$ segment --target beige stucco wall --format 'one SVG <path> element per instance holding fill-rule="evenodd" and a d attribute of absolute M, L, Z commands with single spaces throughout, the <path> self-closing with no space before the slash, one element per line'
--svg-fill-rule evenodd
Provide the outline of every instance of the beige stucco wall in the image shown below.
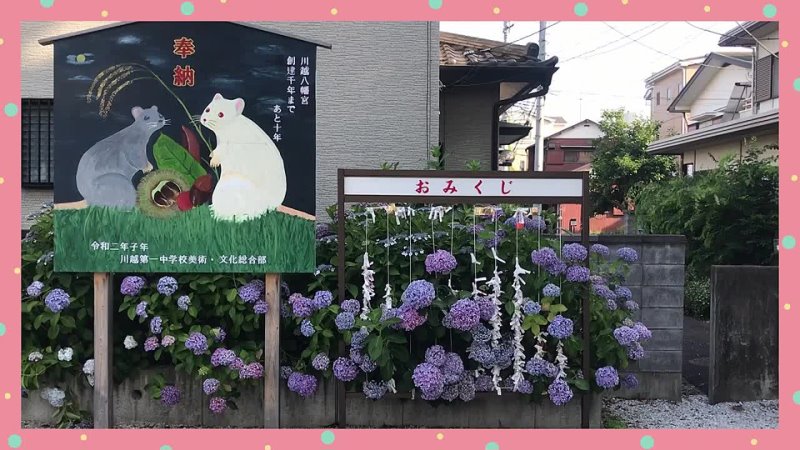
<path fill-rule="evenodd" d="M 744 138 L 740 139 L 735 139 L 725 142 L 708 145 L 699 145 L 694 148 L 683 153 L 683 164 L 694 163 L 694 171 L 700 171 L 713 169 L 718 166 L 718 161 L 728 154 L 741 155 L 747 152 L 747 144 Z M 771 133 L 757 136 L 755 144 L 759 147 L 778 144 L 778 133 Z M 778 150 L 771 150 L 766 151 L 763 155 L 765 157 L 778 156 Z"/>
<path fill-rule="evenodd" d="M 682 114 L 669 112 L 667 109 L 683 86 L 685 69 L 678 68 L 668 75 L 656 80 L 653 84 L 653 89 L 651 103 L 651 119 L 652 119 L 662 124 L 659 132 L 659 139 L 684 132 L 683 125 L 683 118 Z M 661 96 L 660 106 L 656 100 L 659 92 Z M 670 92 L 669 99 L 667 95 L 668 88 Z"/>

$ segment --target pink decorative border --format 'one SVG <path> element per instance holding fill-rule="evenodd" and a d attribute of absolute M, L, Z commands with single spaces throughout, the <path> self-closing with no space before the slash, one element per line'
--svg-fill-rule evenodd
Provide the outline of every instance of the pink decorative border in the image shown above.
<path fill-rule="evenodd" d="M 0 5 L 0 60 L 4 69 L 0 73 L 0 135 L 5 144 L 0 172 L 0 202 L 6 211 L 2 224 L 0 271 L 0 357 L 17 367 L 20 355 L 20 292 L 19 261 L 20 174 L 20 71 L 12 69 L 20 63 L 20 21 L 109 20 L 307 21 L 396 20 L 587 20 L 694 20 L 764 20 L 774 6 L 778 11 L 770 20 L 780 20 L 781 40 L 789 42 L 781 52 L 782 119 L 800 118 L 800 59 L 793 49 L 800 46 L 800 3 L 796 0 L 553 0 L 306 0 L 302 2 L 251 0 L 4 0 Z M 800 268 L 800 249 L 793 250 L 800 214 L 793 207 L 800 198 L 796 175 L 800 170 L 800 152 L 792 150 L 800 143 L 800 135 L 789 126 L 780 135 L 781 242 L 780 295 L 780 424 L 778 430 L 614 430 L 580 430 L 568 432 L 553 430 L 215 430 L 20 430 L 19 370 L 0 370 L 0 435 L 10 448 L 77 450 L 124 448 L 171 450 L 236 447 L 242 449 L 328 448 L 332 449 L 415 448 L 426 450 L 528 448 L 532 446 L 567 448 L 667 449 L 712 447 L 733 449 L 754 448 L 784 449 L 796 447 L 791 438 L 800 423 L 800 363 L 791 344 L 800 341 L 800 304 L 792 308 L 792 298 L 798 295 L 798 285 L 791 285 L 792 270 Z M 617 61 L 623 69 L 631 61 Z"/>

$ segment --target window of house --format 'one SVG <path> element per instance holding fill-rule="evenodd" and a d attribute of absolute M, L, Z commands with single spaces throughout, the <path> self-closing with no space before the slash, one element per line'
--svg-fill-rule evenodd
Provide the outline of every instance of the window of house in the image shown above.
<path fill-rule="evenodd" d="M 583 150 L 572 149 L 566 148 L 568 149 L 564 149 L 564 162 L 569 163 L 586 163 L 591 162 L 592 152 Z"/>
<path fill-rule="evenodd" d="M 688 176 L 690 177 L 694 175 L 694 164 L 692 163 L 686 163 L 688 164 L 683 164 L 682 168 L 682 172 L 684 176 Z"/>
<path fill-rule="evenodd" d="M 755 97 L 755 101 L 759 102 L 778 97 L 778 59 L 772 55 L 768 55 L 756 61 L 755 68 L 755 87 L 754 91 Z"/>
<path fill-rule="evenodd" d="M 779 60 L 778 58 L 772 58 L 773 63 L 771 77 L 771 98 L 778 98 L 779 76 L 778 77 L 779 72 L 778 68 Z"/>
<path fill-rule="evenodd" d="M 53 152 L 54 146 L 53 123 L 53 99 L 23 99 L 21 105 L 22 140 L 21 144 L 22 154 L 22 186 L 43 187 L 50 187 L 53 183 L 54 163 Z"/>
<path fill-rule="evenodd" d="M 660 105 L 661 95 L 660 97 L 660 92 L 657 92 L 656 95 L 656 105 Z"/>
<path fill-rule="evenodd" d="M 667 88 L 666 94 L 666 98 L 667 100 L 671 100 L 671 89 L 669 88 Z"/>

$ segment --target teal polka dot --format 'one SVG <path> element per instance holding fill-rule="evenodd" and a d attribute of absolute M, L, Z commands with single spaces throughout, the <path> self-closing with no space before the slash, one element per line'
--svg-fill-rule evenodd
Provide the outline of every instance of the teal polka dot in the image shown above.
<path fill-rule="evenodd" d="M 22 439 L 20 435 L 17 434 L 13 434 L 8 437 L 8 446 L 11 448 L 18 448 L 20 447 L 22 443 Z"/>
<path fill-rule="evenodd" d="M 333 432 L 329 430 L 325 430 L 321 435 L 321 439 L 322 443 L 326 445 L 330 445 L 334 442 L 335 438 L 335 436 Z"/>
<path fill-rule="evenodd" d="M 795 90 L 800 91 L 800 78 L 796 78 L 793 83 L 793 86 Z"/>
<path fill-rule="evenodd" d="M 167 444 L 160 446 L 160 450 L 172 450 L 172 449 L 171 445 L 165 445 Z"/>
<path fill-rule="evenodd" d="M 497 443 L 492 441 L 493 442 L 488 442 L 485 446 L 485 450 L 499 450 L 499 446 Z"/>
<path fill-rule="evenodd" d="M 6 331 L 6 327 L 4 323 L 0 323 L 0 336 L 1 336 L 5 335 Z"/>
<path fill-rule="evenodd" d="M 782 244 L 784 248 L 789 249 L 793 249 L 796 245 L 796 239 L 791 235 L 787 235 L 782 238 Z"/>
<path fill-rule="evenodd" d="M 4 108 L 4 111 L 7 116 L 12 117 L 16 116 L 18 112 L 18 106 L 14 103 L 7 103 Z"/>
<path fill-rule="evenodd" d="M 643 449 L 648 450 L 653 448 L 654 446 L 654 439 L 651 435 L 646 435 L 642 437 L 640 441 L 640 445 Z"/>
<path fill-rule="evenodd" d="M 796 404 L 800 405 L 800 391 L 796 391 L 793 395 L 793 402 Z"/>
<path fill-rule="evenodd" d="M 55 0 L 40 0 L 40 5 L 45 8 L 49 8 L 53 6 Z"/>
<path fill-rule="evenodd" d="M 188 16 L 194 13 L 195 8 L 192 2 L 186 1 L 181 4 L 180 9 L 181 13 Z"/>
<path fill-rule="evenodd" d="M 429 0 L 429 4 L 430 8 L 437 10 L 441 8 L 443 4 L 443 0 Z"/>
<path fill-rule="evenodd" d="M 588 12 L 588 5 L 584 2 L 579 2 L 575 4 L 574 9 L 574 13 L 578 16 L 582 17 L 586 15 Z"/>
<path fill-rule="evenodd" d="M 767 18 L 773 18 L 777 13 L 777 9 L 775 5 L 772 4 L 768 4 L 763 7 L 763 15 Z"/>

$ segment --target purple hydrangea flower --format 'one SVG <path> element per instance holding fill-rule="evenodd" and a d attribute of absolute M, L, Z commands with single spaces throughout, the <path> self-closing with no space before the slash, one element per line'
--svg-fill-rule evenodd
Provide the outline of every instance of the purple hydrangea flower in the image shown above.
<path fill-rule="evenodd" d="M 411 282 L 401 296 L 401 301 L 410 308 L 417 309 L 425 308 L 431 304 L 436 295 L 434 285 L 425 280 L 416 280 Z"/>
<path fill-rule="evenodd" d="M 458 384 L 445 385 L 440 396 L 441 399 L 446 401 L 451 402 L 457 399 L 459 395 L 459 388 Z"/>
<path fill-rule="evenodd" d="M 428 395 L 438 397 L 441 393 L 444 386 L 444 376 L 441 370 L 432 364 L 428 363 L 421 363 L 415 367 L 412 375 L 412 379 L 415 386 L 421 390 L 423 394 L 430 394 Z"/>
<path fill-rule="evenodd" d="M 354 380 L 358 374 L 359 368 L 351 358 L 339 357 L 333 362 L 333 374 L 338 380 L 346 382 Z"/>
<path fill-rule="evenodd" d="M 289 366 L 280 366 L 279 373 L 280 371 L 280 378 L 284 379 L 288 379 L 290 375 L 294 372 L 292 368 Z"/>
<path fill-rule="evenodd" d="M 384 382 L 372 381 L 373 380 L 363 383 L 362 393 L 364 393 L 365 397 L 372 400 L 376 400 L 380 399 L 385 395 L 388 390 L 387 386 Z"/>
<path fill-rule="evenodd" d="M 639 340 L 639 336 L 638 332 L 634 329 L 630 327 L 626 326 L 620 326 L 613 331 L 614 337 L 620 345 L 627 347 L 633 344 Z"/>
<path fill-rule="evenodd" d="M 200 355 L 204 353 L 208 350 L 208 346 L 207 339 L 202 333 L 196 332 L 192 332 L 188 338 L 185 343 L 185 347 L 191 350 L 196 355 Z"/>
<path fill-rule="evenodd" d="M 391 310 L 396 312 L 398 319 L 399 317 L 402 321 L 395 326 L 406 331 L 411 331 L 424 324 L 427 319 L 427 316 L 420 315 L 417 310 L 407 306 L 408 305 L 404 305 L 399 308 Z"/>
<path fill-rule="evenodd" d="M 594 285 L 599 284 L 604 284 L 606 283 L 605 279 L 601 276 L 599 275 L 591 275 L 589 278 L 590 283 Z"/>
<path fill-rule="evenodd" d="M 377 369 L 377 365 L 368 355 L 364 355 L 362 359 L 361 363 L 359 363 L 359 368 L 365 373 L 370 373 Z"/>
<path fill-rule="evenodd" d="M 492 349 L 493 356 L 494 360 L 493 364 L 503 369 L 510 367 L 513 361 L 513 355 L 514 351 L 513 344 L 509 341 L 503 341 L 497 346 Z"/>
<path fill-rule="evenodd" d="M 317 223 L 315 229 L 315 233 L 316 239 L 320 239 L 335 234 L 331 229 L 330 224 L 326 223 Z"/>
<path fill-rule="evenodd" d="M 492 319 L 496 313 L 497 307 L 493 303 L 491 299 L 485 296 L 481 296 L 476 299 L 475 302 L 477 304 L 480 311 L 480 320 L 488 321 Z"/>
<path fill-rule="evenodd" d="M 449 327 L 455 329 L 463 331 L 468 331 L 475 327 L 480 322 L 480 310 L 477 304 L 470 299 L 460 299 L 452 305 L 448 313 L 449 321 Z"/>
<path fill-rule="evenodd" d="M 565 244 L 562 249 L 562 256 L 565 261 L 572 262 L 578 262 L 586 260 L 588 253 L 587 249 L 582 244 L 576 243 L 571 243 L 569 244 Z"/>
<path fill-rule="evenodd" d="M 426 271 L 431 274 L 448 274 L 457 267 L 457 262 L 455 257 L 449 252 L 445 250 L 438 250 L 433 253 L 428 255 L 425 260 Z"/>
<path fill-rule="evenodd" d="M 231 350 L 223 348 L 217 348 L 212 354 L 211 358 L 211 362 L 212 366 L 216 367 L 223 366 L 229 366 L 233 362 L 236 357 L 235 353 Z"/>
<path fill-rule="evenodd" d="M 487 367 L 494 365 L 495 357 L 494 353 L 488 343 L 474 342 L 467 349 L 469 358 L 481 364 L 482 366 Z"/>
<path fill-rule="evenodd" d="M 349 313 L 354 314 L 358 313 L 361 307 L 361 305 L 359 301 L 355 299 L 349 299 L 341 302 L 341 310 Z"/>
<path fill-rule="evenodd" d="M 555 378 L 558 373 L 558 367 L 554 364 L 545 360 L 539 356 L 535 356 L 526 362 L 525 370 L 530 374 L 536 376 L 544 376 L 550 378 Z"/>
<path fill-rule="evenodd" d="M 422 391 L 420 396 L 423 400 L 430 401 L 434 401 L 439 399 L 444 389 L 444 385 L 440 388 L 436 388 L 432 390 L 428 391 Z"/>
<path fill-rule="evenodd" d="M 611 366 L 606 366 L 598 369 L 595 373 L 595 378 L 596 384 L 600 387 L 604 389 L 611 389 L 615 387 L 619 384 L 619 377 L 617 372 L 615 368 Z"/>
<path fill-rule="evenodd" d="M 561 294 L 561 288 L 552 283 L 548 283 L 542 290 L 542 294 L 546 297 L 559 297 Z"/>
<path fill-rule="evenodd" d="M 144 318 L 148 317 L 147 311 L 148 303 L 149 302 L 143 301 L 139 303 L 138 303 L 135 310 L 136 316 L 141 317 L 139 318 Z"/>
<path fill-rule="evenodd" d="M 310 320 L 306 319 L 304 319 L 301 323 L 300 327 L 300 331 L 303 336 L 308 337 L 312 336 L 315 332 L 315 330 L 314 326 Z"/>
<path fill-rule="evenodd" d="M 549 334 L 559 339 L 565 339 L 569 337 L 573 334 L 573 321 L 559 314 L 554 319 L 548 326 L 547 330 Z"/>
<path fill-rule="evenodd" d="M 522 307 L 522 312 L 526 315 L 533 315 L 541 313 L 541 306 L 539 303 L 529 299 L 528 299 L 523 302 Z"/>
<path fill-rule="evenodd" d="M 538 216 L 534 216 L 532 217 L 526 217 L 524 225 L 525 229 L 529 231 L 538 231 L 545 232 L 547 227 L 545 220 Z"/>
<path fill-rule="evenodd" d="M 459 397 L 461 400 L 466 402 L 474 399 L 476 391 L 476 387 L 475 380 L 471 374 L 467 372 L 464 372 L 459 383 L 458 382 Z"/>
<path fill-rule="evenodd" d="M 479 375 L 475 380 L 475 390 L 479 392 L 491 392 L 494 388 L 491 375 Z"/>
<path fill-rule="evenodd" d="M 37 280 L 32 282 L 26 289 L 26 292 L 28 296 L 35 298 L 40 296 L 43 288 L 44 288 L 44 284 L 40 281 Z"/>
<path fill-rule="evenodd" d="M 180 402 L 181 398 L 181 394 L 179 389 L 172 385 L 166 385 L 161 390 L 161 403 L 166 406 L 171 407 L 176 405 Z"/>
<path fill-rule="evenodd" d="M 569 402 L 572 398 L 573 394 L 567 383 L 562 379 L 558 379 L 553 381 L 548 388 L 548 393 L 551 401 L 557 406 L 561 406 Z"/>
<path fill-rule="evenodd" d="M 608 247 L 604 245 L 600 244 L 594 244 L 590 247 L 590 251 L 601 256 L 607 256 L 611 253 Z"/>
<path fill-rule="evenodd" d="M 635 342 L 629 347 L 627 352 L 629 359 L 634 360 L 641 360 L 644 356 L 644 350 L 642 346 L 639 342 Z"/>
<path fill-rule="evenodd" d="M 559 275 L 567 267 L 558 257 L 555 251 L 552 248 L 544 247 L 533 251 L 531 254 L 531 259 L 534 264 L 541 267 L 552 275 Z"/>
<path fill-rule="evenodd" d="M 170 276 L 165 276 L 158 280 L 157 287 L 157 291 L 163 295 L 170 296 L 176 292 L 178 288 L 178 283 L 176 279 Z"/>
<path fill-rule="evenodd" d="M 209 409 L 212 413 L 216 414 L 220 414 L 224 412 L 227 408 L 227 404 L 225 399 L 221 397 L 212 397 L 209 401 Z"/>
<path fill-rule="evenodd" d="M 253 309 L 254 313 L 261 315 L 267 314 L 268 312 L 269 307 L 266 301 L 262 300 L 258 300 L 260 301 L 256 301 L 253 305 Z"/>
<path fill-rule="evenodd" d="M 240 379 L 254 379 L 261 378 L 264 374 L 264 368 L 261 364 L 257 362 L 253 362 L 246 365 L 240 369 L 239 374 Z"/>
<path fill-rule="evenodd" d="M 485 229 L 483 225 L 481 224 L 473 224 L 475 225 L 470 225 L 466 227 L 466 233 L 471 234 L 469 235 L 477 234 L 481 233 Z"/>
<path fill-rule="evenodd" d="M 639 309 L 639 304 L 636 302 L 632 300 L 628 300 L 624 302 L 624 308 L 629 311 L 635 311 Z"/>
<path fill-rule="evenodd" d="M 177 300 L 177 305 L 180 310 L 186 311 L 188 310 L 191 303 L 190 297 L 186 295 L 182 295 L 184 296 L 180 296 Z"/>
<path fill-rule="evenodd" d="M 571 266 L 566 269 L 566 274 L 565 274 L 567 281 L 572 282 L 585 282 L 589 281 L 590 272 L 588 268 L 581 266 Z"/>
<path fill-rule="evenodd" d="M 121 281 L 120 293 L 124 295 L 131 296 L 135 296 L 139 295 L 141 291 L 144 287 L 146 283 L 146 281 L 143 277 L 139 276 L 127 276 Z"/>
<path fill-rule="evenodd" d="M 322 309 L 327 307 L 331 305 L 333 298 L 333 294 L 329 291 L 317 291 L 314 296 L 314 299 L 312 300 L 312 304 L 315 309 Z"/>
<path fill-rule="evenodd" d="M 620 379 L 620 383 L 623 388 L 628 389 L 633 389 L 637 388 L 639 384 L 638 380 L 634 374 L 624 374 Z"/>
<path fill-rule="evenodd" d="M 330 364 L 329 357 L 324 353 L 318 353 L 312 360 L 311 364 L 313 368 L 319 371 L 323 371 L 327 370 Z"/>
<path fill-rule="evenodd" d="M 459 382 L 464 371 L 464 365 L 462 360 L 458 354 L 454 352 L 448 352 L 445 356 L 445 361 L 441 368 L 444 378 L 445 384 L 451 384 Z"/>
<path fill-rule="evenodd" d="M 264 295 L 265 291 L 265 283 L 260 280 L 252 280 L 238 288 L 238 293 L 240 298 L 246 303 L 254 303 L 262 299 Z"/>
<path fill-rule="evenodd" d="M 210 395 L 214 393 L 219 389 L 220 385 L 219 379 L 212 378 L 208 378 L 203 381 L 203 390 L 206 395 Z"/>
<path fill-rule="evenodd" d="M 364 359 L 364 354 L 360 351 L 363 349 L 359 348 L 351 348 L 349 352 L 350 359 L 356 364 L 358 365 L 362 363 Z"/>
<path fill-rule="evenodd" d="M 615 292 L 611 290 L 608 286 L 600 284 L 594 284 L 592 288 L 593 293 L 597 295 L 606 300 L 615 300 L 617 296 L 616 296 Z"/>
<path fill-rule="evenodd" d="M 335 319 L 335 323 L 338 330 L 348 330 L 352 329 L 355 325 L 355 317 L 353 313 L 347 311 L 343 311 L 338 314 Z"/>
<path fill-rule="evenodd" d="M 614 311 L 618 309 L 618 305 L 616 301 L 612 299 L 607 299 L 606 302 L 606 308 L 611 311 Z"/>
<path fill-rule="evenodd" d="M 290 391 L 294 392 L 303 397 L 310 397 L 317 391 L 317 378 L 312 375 L 299 372 L 294 372 L 288 376 L 287 385 Z"/>
<path fill-rule="evenodd" d="M 446 356 L 446 352 L 444 348 L 440 345 L 433 345 L 426 350 L 425 355 L 425 362 L 432 364 L 435 366 L 441 366 L 445 364 Z"/>
<path fill-rule="evenodd" d="M 632 328 L 637 332 L 639 342 L 640 341 L 644 341 L 648 340 L 652 337 L 652 333 L 644 324 L 640 322 L 636 322 Z"/>
<path fill-rule="evenodd" d="M 152 336 L 148 338 L 147 338 L 144 343 L 143 345 L 146 352 L 150 352 L 156 350 L 159 346 L 159 341 L 157 337 L 153 336 Z"/>
<path fill-rule="evenodd" d="M 623 286 L 618 286 L 615 290 L 616 297 L 627 300 L 631 300 L 633 295 L 631 290 L 627 287 Z"/>
<path fill-rule="evenodd" d="M 314 310 L 313 305 L 313 300 L 308 298 L 300 297 L 295 299 L 292 303 L 292 310 L 295 317 L 301 318 L 305 318 L 309 317 L 313 314 Z"/>
<path fill-rule="evenodd" d="M 50 291 L 45 298 L 44 302 L 47 308 L 51 311 L 55 313 L 61 312 L 65 309 L 70 305 L 70 296 L 63 290 L 58 288 Z"/>
<path fill-rule="evenodd" d="M 156 316 L 151 319 L 150 324 L 150 329 L 151 333 L 155 334 L 159 334 L 163 331 L 162 328 L 162 320 L 160 316 Z"/>
<path fill-rule="evenodd" d="M 473 341 L 481 343 L 482 342 L 484 343 L 489 341 L 491 338 L 491 331 L 487 327 L 482 324 L 479 324 L 469 332 L 472 334 Z"/>
<path fill-rule="evenodd" d="M 625 262 L 629 263 L 634 263 L 638 260 L 638 256 L 637 252 L 633 249 L 628 247 L 624 247 L 617 250 L 617 256 Z"/>
<path fill-rule="evenodd" d="M 351 347 L 356 348 L 362 348 L 365 341 L 368 336 L 368 332 L 366 328 L 362 328 L 351 336 Z"/>
<path fill-rule="evenodd" d="M 162 347 L 166 347 L 170 346 L 174 344 L 176 340 L 174 336 L 168 335 L 164 335 L 161 341 L 161 345 Z"/>
<path fill-rule="evenodd" d="M 240 371 L 245 365 L 243 360 L 239 357 L 235 357 L 232 361 L 228 366 L 231 370 L 238 371 Z"/>
<path fill-rule="evenodd" d="M 484 240 L 484 245 L 486 249 L 498 248 L 498 246 L 502 243 L 503 237 L 499 231 L 494 236 L 488 239 Z"/>
<path fill-rule="evenodd" d="M 534 389 L 533 384 L 529 381 L 523 378 L 517 384 L 514 390 L 519 393 L 528 395 L 533 393 Z"/>

